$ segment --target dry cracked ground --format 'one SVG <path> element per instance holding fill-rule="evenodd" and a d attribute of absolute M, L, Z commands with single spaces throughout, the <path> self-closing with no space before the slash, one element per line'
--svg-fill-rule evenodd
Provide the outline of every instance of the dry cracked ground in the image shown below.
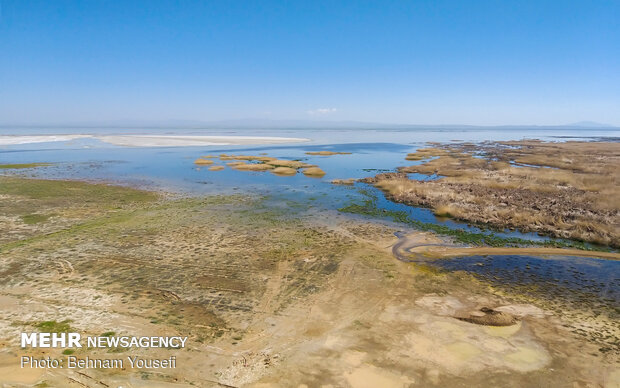
<path fill-rule="evenodd" d="M 301 208 L 294 213 L 285 206 L 270 206 L 262 198 L 239 196 L 192 198 L 170 198 L 126 188 L 75 182 L 40 181 L 0 177 L 0 382 L 3 386 L 96 387 L 239 387 L 408 387 L 537 386 L 580 387 L 619 386 L 618 343 L 603 352 L 599 332 L 612 339 L 620 336 L 615 316 L 599 312 L 558 313 L 542 300 L 515 294 L 481 283 L 466 273 L 439 272 L 428 267 L 398 262 L 391 256 L 395 225 L 373 223 L 332 213 L 308 213 Z M 181 335 L 190 337 L 186 349 L 77 349 L 75 357 L 177 356 L 177 368 L 165 370 L 131 369 L 19 369 L 19 355 L 64 357 L 59 348 L 40 351 L 19 348 L 18 336 L 21 331 L 33 331 L 48 321 L 86 336 L 112 332 L 118 335 Z M 477 311 L 486 306 L 518 316 L 518 324 L 504 327 L 479 326 L 453 317 Z"/>

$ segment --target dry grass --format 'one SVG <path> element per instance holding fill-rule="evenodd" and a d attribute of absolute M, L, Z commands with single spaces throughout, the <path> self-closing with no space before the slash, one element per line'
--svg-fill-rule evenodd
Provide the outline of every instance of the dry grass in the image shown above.
<path fill-rule="evenodd" d="M 449 203 L 457 199 L 457 194 L 451 191 L 444 190 L 441 186 L 430 184 L 430 182 L 424 182 L 406 179 L 395 179 L 393 180 L 380 180 L 374 185 L 382 190 L 387 192 L 393 196 L 402 197 L 414 196 L 420 198 L 432 198 L 439 203 Z"/>
<path fill-rule="evenodd" d="M 459 218 L 462 213 L 456 206 L 449 204 L 445 204 L 447 205 L 441 205 L 437 206 L 434 210 L 434 214 L 440 217 L 448 217 Z"/>
<path fill-rule="evenodd" d="M 463 177 L 466 173 L 469 177 L 474 178 L 478 175 L 475 170 L 486 166 L 487 162 L 485 160 L 468 155 L 463 155 L 455 153 L 446 152 L 444 155 L 420 165 L 405 167 L 400 170 L 404 172 L 413 172 L 431 175 L 432 174 L 439 174 L 444 176 L 457 177 Z"/>
<path fill-rule="evenodd" d="M 424 149 L 419 149 L 414 153 L 409 153 L 406 158 L 406 160 L 415 161 L 427 159 L 437 156 L 442 156 L 447 154 L 446 150 L 438 148 L 422 148 Z"/>
<path fill-rule="evenodd" d="M 323 151 L 309 151 L 311 152 L 307 152 L 304 154 L 311 155 L 329 156 L 332 155 L 345 155 L 352 154 L 349 152 L 343 152 Z"/>
<path fill-rule="evenodd" d="M 347 179 L 334 179 L 330 182 L 333 184 L 340 185 L 347 185 L 351 186 L 354 185 L 354 184 L 356 180 L 353 178 L 349 178 Z"/>
<path fill-rule="evenodd" d="M 274 166 L 268 164 L 258 163 L 247 163 L 239 162 L 241 163 L 236 163 L 230 167 L 238 170 L 249 171 L 264 171 L 271 170 L 275 168 Z"/>
<path fill-rule="evenodd" d="M 298 170 L 304 168 L 303 172 L 306 176 L 313 177 L 320 177 L 325 175 L 325 172 L 317 166 L 296 160 L 292 160 L 280 159 L 263 155 L 258 156 L 250 155 L 237 155 L 219 154 L 219 159 L 225 161 L 231 161 L 225 164 L 234 169 L 244 171 L 272 171 L 274 174 L 288 176 L 297 174 Z M 207 165 L 213 163 L 213 161 L 204 159 L 197 159 L 194 163 Z M 320 151 L 320 155 L 342 154 L 336 152 L 326 151 Z M 223 169 L 223 166 L 220 168 L 213 169 L 214 172 Z M 246 163 L 248 162 L 256 162 L 254 163 Z"/>
<path fill-rule="evenodd" d="M 253 161 L 268 162 L 272 161 L 277 160 L 276 158 L 263 156 L 243 155 L 239 155 L 237 156 L 230 156 L 232 157 L 236 160 Z"/>
<path fill-rule="evenodd" d="M 277 159 L 266 162 L 275 167 L 287 167 L 297 169 L 310 166 L 309 164 L 300 161 L 290 160 Z"/>
<path fill-rule="evenodd" d="M 476 146 L 469 144 L 447 145 L 442 148 L 428 148 L 409 155 L 407 160 L 419 160 L 437 157 L 422 164 L 399 168 L 402 173 L 438 174 L 443 178 L 435 181 L 410 181 L 405 174 L 378 175 L 373 182 L 395 200 L 432 208 L 437 215 L 448 216 L 471 222 L 486 223 L 501 227 L 508 227 L 614 246 L 620 246 L 620 189 L 618 184 L 620 176 L 620 143 L 590 142 L 547 143 L 535 141 L 492 143 Z"/>
<path fill-rule="evenodd" d="M 194 164 L 199 165 L 210 165 L 214 163 L 212 160 L 205 159 L 199 158 L 194 161 Z"/>
<path fill-rule="evenodd" d="M 303 174 L 307 176 L 314 177 L 321 177 L 325 175 L 326 174 L 325 171 L 324 171 L 318 167 L 310 167 L 303 170 Z"/>
<path fill-rule="evenodd" d="M 297 170 L 293 168 L 287 167 L 277 167 L 270 171 L 276 175 L 287 176 L 291 176 L 296 174 Z"/>

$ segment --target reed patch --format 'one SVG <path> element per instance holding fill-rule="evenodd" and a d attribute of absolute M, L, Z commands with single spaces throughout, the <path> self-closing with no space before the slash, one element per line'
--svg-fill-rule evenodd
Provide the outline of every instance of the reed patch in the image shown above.
<path fill-rule="evenodd" d="M 407 204 L 431 208 L 436 214 L 470 222 L 537 233 L 615 247 L 620 247 L 620 168 L 620 143 L 606 142 L 580 142 L 548 143 L 536 141 L 485 143 L 477 145 L 468 143 L 443 145 L 438 147 L 421 149 L 407 156 L 406 160 L 423 160 L 422 164 L 400 167 L 397 173 L 381 174 L 365 180 L 385 192 L 389 199 Z M 436 174 L 440 179 L 428 181 L 409 179 L 408 173 Z"/>

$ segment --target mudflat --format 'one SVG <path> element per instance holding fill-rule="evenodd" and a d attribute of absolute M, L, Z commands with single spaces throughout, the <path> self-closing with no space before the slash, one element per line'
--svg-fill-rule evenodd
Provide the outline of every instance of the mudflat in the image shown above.
<path fill-rule="evenodd" d="M 110 185 L 0 177 L 1 210 L 3 233 L 0 248 L 0 344 L 5 351 L 0 356 L 0 381 L 10 385 L 86 386 L 117 385 L 140 387 L 165 386 L 281 386 L 282 380 L 293 386 L 405 387 L 410 386 L 612 386 L 619 383 L 618 364 L 620 329 L 613 311 L 602 309 L 582 310 L 568 304 L 551 307 L 540 294 L 519 294 L 490 286 L 465 273 L 438 271 L 428 266 L 399 262 L 390 250 L 397 241 L 394 225 L 355 219 L 342 214 L 299 206 L 295 210 L 271 205 L 263 198 L 243 195 L 182 198 Z M 133 369 L 30 370 L 26 373 L 14 373 L 20 355 L 64 357 L 61 349 L 21 350 L 16 339 L 21 331 L 77 331 L 86 335 L 180 335 L 189 337 L 186 349 L 77 349 L 72 356 L 96 358 L 134 356 L 166 358 L 176 356 L 175 370 Z M 422 241 L 446 243 L 429 234 L 407 230 Z M 485 315 L 500 317 L 504 326 L 489 326 Z"/>

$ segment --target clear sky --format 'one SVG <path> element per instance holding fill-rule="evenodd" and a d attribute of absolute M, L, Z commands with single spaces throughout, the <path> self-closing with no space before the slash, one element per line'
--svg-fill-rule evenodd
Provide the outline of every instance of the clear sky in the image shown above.
<path fill-rule="evenodd" d="M 620 1 L 575 0 L 345 1 L 208 1 L 0 0 L 0 123 L 47 123 L 122 120 L 223 120 L 251 118 L 317 120 L 352 120 L 391 123 L 496 125 L 501 124 L 563 124 L 587 119 L 620 126 Z"/>

